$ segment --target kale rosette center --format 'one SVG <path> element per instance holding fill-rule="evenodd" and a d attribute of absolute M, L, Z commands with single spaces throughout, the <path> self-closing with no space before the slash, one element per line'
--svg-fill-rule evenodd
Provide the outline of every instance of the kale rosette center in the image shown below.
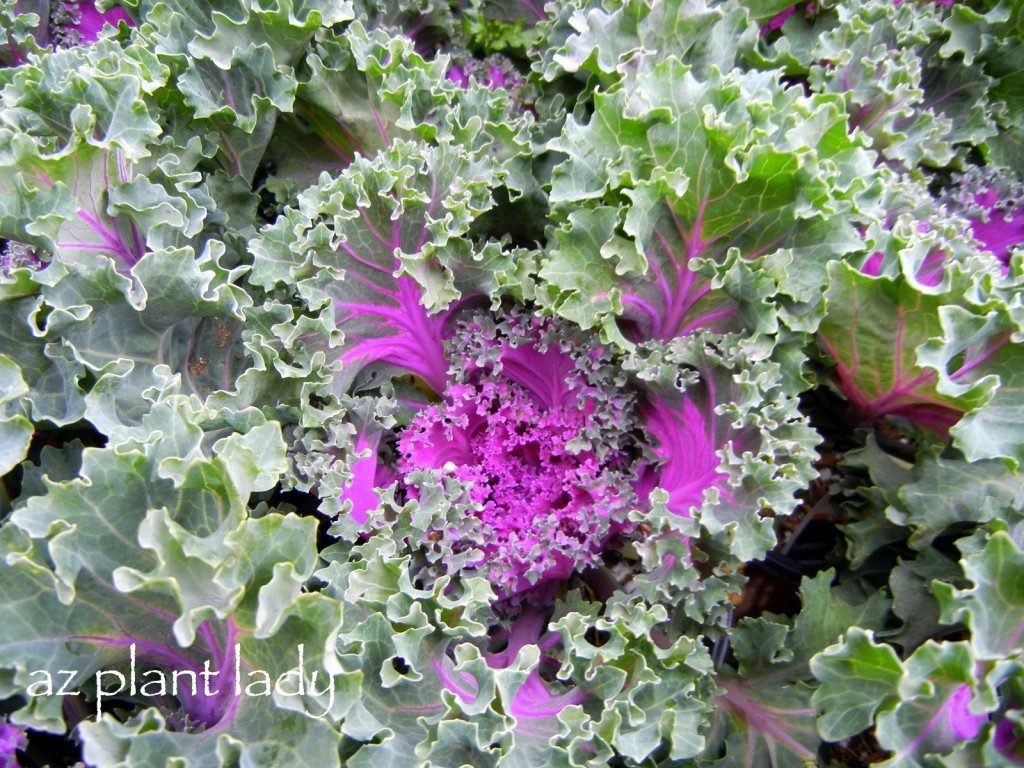
<path fill-rule="evenodd" d="M 543 580 L 561 579 L 597 560 L 610 539 L 630 527 L 626 516 L 637 504 L 636 485 L 639 450 L 635 397 L 616 383 L 608 354 L 602 348 L 575 337 L 548 319 L 520 317 L 497 325 L 480 316 L 459 324 L 452 342 L 453 375 L 440 401 L 420 411 L 399 438 L 399 470 L 406 476 L 419 470 L 440 469 L 467 484 L 469 498 L 480 525 L 480 541 L 474 543 L 484 554 L 477 564 L 504 594 L 518 592 Z"/>

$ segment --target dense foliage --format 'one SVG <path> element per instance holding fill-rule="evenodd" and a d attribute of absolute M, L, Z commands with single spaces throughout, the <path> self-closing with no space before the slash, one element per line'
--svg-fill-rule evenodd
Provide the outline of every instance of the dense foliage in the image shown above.
<path fill-rule="evenodd" d="M 1024 765 L 1024 4 L 1017 0 L 567 0 L 386 0 L 0 0 L 0 766 L 434 766 L 963 767 Z"/>

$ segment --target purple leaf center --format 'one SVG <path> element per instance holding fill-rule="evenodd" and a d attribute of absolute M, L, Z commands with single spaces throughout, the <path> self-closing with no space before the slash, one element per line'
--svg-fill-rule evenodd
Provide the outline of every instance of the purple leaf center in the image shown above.
<path fill-rule="evenodd" d="M 447 386 L 443 402 L 419 412 L 399 441 L 399 470 L 405 474 L 428 469 L 443 469 L 470 486 L 469 496 L 485 532 L 481 546 L 486 556 L 479 562 L 502 593 L 514 594 L 542 581 L 564 578 L 599 555 L 608 538 L 625 527 L 625 517 L 635 499 L 629 479 L 633 460 L 625 446 L 600 447 L 589 441 L 588 430 L 593 422 L 628 420 L 628 399 L 597 389 L 577 367 L 577 359 L 553 344 L 541 345 L 542 321 L 534 321 L 530 338 L 515 346 L 508 340 L 491 340 L 501 349 L 491 367 L 467 360 L 468 374 Z"/>

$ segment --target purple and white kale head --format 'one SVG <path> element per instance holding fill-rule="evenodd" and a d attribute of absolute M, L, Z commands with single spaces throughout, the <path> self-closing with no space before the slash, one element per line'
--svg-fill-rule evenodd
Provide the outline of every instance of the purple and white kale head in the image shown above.
<path fill-rule="evenodd" d="M 466 516 L 456 523 L 438 524 L 426 536 L 443 568 L 459 561 L 466 570 L 487 576 L 500 599 L 510 597 L 602 564 L 605 555 L 648 531 L 641 523 L 656 486 L 668 493 L 665 508 L 675 520 L 688 518 L 704 503 L 707 490 L 729 498 L 720 452 L 729 441 L 729 430 L 712 413 L 715 396 L 664 395 L 630 377 L 611 348 L 565 322 L 536 316 L 514 308 L 498 320 L 486 312 L 462 313 L 445 344 L 450 374 L 437 400 L 418 410 L 396 439 L 396 474 L 378 456 L 379 437 L 368 438 L 362 429 L 355 442 L 364 455 L 352 468 L 353 480 L 345 491 L 354 520 L 363 525 L 378 500 L 374 489 L 398 477 L 398 487 L 411 499 L 421 498 L 423 482 L 441 476 L 456 481 L 464 490 Z"/>
<path fill-rule="evenodd" d="M 458 323 L 451 344 L 452 374 L 440 401 L 420 411 L 398 439 L 399 471 L 406 477 L 419 470 L 440 470 L 464 482 L 478 522 L 476 547 L 482 554 L 473 566 L 485 572 L 501 594 L 514 594 L 540 582 L 561 579 L 598 561 L 608 541 L 634 527 L 626 517 L 638 504 L 637 484 L 641 473 L 643 449 L 639 440 L 640 414 L 635 393 L 617 385 L 608 350 L 572 334 L 559 322 L 516 314 L 496 323 L 488 315 L 476 314 Z M 450 545 L 456 549 L 466 546 L 461 533 L 441 530 L 434 535 L 457 537 Z"/>
<path fill-rule="evenodd" d="M 483 59 L 476 59 L 464 56 L 454 56 L 447 72 L 447 79 L 463 89 L 469 89 L 471 78 L 493 91 L 506 91 L 514 105 L 520 109 L 528 109 L 535 98 L 526 80 L 510 59 L 500 54 L 493 54 Z"/>
<path fill-rule="evenodd" d="M 67 47 L 95 42 L 104 26 L 109 25 L 116 27 L 122 21 L 132 27 L 132 20 L 121 8 L 116 7 L 104 12 L 99 11 L 91 0 L 61 0 L 54 5 L 51 14 L 51 31 L 54 45 L 58 47 Z"/>
<path fill-rule="evenodd" d="M 968 219 L 972 234 L 983 250 L 992 253 L 1001 264 L 1003 273 L 1007 271 L 1014 249 L 1024 245 L 1024 182 L 1008 173 L 974 167 L 957 178 L 955 187 L 947 193 L 946 201 L 952 211 Z"/>
<path fill-rule="evenodd" d="M 94 0 L 38 0 L 32 3 L 17 2 L 13 4 L 15 17 L 26 20 L 35 17 L 36 21 L 30 23 L 29 35 L 18 34 L 17 29 L 23 22 L 19 21 L 13 26 L 14 35 L 0 34 L 0 66 L 18 66 L 26 63 L 30 52 L 41 53 L 47 49 L 61 49 L 90 44 L 97 41 L 105 27 L 117 28 L 123 22 L 130 27 L 134 26 L 132 19 L 122 8 L 116 7 L 106 11 L 98 10 Z"/>

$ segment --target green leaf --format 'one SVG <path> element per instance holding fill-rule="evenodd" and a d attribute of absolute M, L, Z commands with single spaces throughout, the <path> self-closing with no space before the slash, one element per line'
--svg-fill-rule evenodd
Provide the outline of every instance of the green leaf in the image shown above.
<path fill-rule="evenodd" d="M 707 715 L 710 708 L 708 692 L 711 662 L 703 645 L 667 624 L 668 615 L 664 605 L 652 605 L 616 596 L 603 617 L 592 616 L 593 608 L 578 598 L 566 606 L 567 612 L 550 626 L 561 635 L 565 650 L 559 675 L 579 681 L 598 694 L 599 715 L 591 715 L 592 729 L 600 740 L 595 745 L 599 751 L 607 744 L 638 763 L 649 758 L 661 742 L 669 744 L 669 759 L 678 760 L 695 756 L 703 750 L 706 741 L 697 726 Z M 593 751 L 584 747 L 570 754 L 582 763 L 593 756 Z M 585 638 L 594 630 L 608 640 L 597 647 Z"/>
<path fill-rule="evenodd" d="M 978 659 L 997 659 L 1021 654 L 1021 639 L 1024 635 L 1024 582 L 1019 578 L 1024 566 L 1024 554 L 1005 531 L 992 533 L 983 549 L 963 557 L 962 562 L 964 573 L 974 586 L 960 590 L 941 582 L 936 582 L 933 588 L 941 606 L 941 621 L 946 624 L 963 621 L 971 631 L 970 645 Z"/>
<path fill-rule="evenodd" d="M 805 578 L 800 589 L 802 608 L 794 623 L 790 647 L 796 658 L 809 658 L 831 645 L 849 628 L 882 629 L 888 614 L 889 601 L 883 593 L 875 593 L 865 600 L 853 602 L 840 590 L 831 588 L 835 574 L 833 569 L 829 569 L 812 578 Z"/>
<path fill-rule="evenodd" d="M 786 768 L 800 768 L 816 758 L 821 739 L 814 725 L 817 711 L 811 704 L 812 691 L 808 663 L 812 655 L 823 649 L 852 627 L 882 628 L 888 613 L 888 602 L 882 594 L 875 594 L 864 600 L 848 598 L 844 586 L 832 587 L 835 571 L 830 569 L 812 578 L 804 578 L 800 588 L 802 608 L 795 621 L 769 615 L 754 619 L 746 618 L 730 631 L 729 638 L 738 663 L 735 670 L 723 671 L 716 680 L 723 690 L 716 699 L 717 708 L 711 722 L 708 756 L 714 756 L 724 748 L 724 756 L 713 764 L 717 768 L 758 765 Z"/>
<path fill-rule="evenodd" d="M 1024 461 L 1024 446 L 1022 442 L 1021 407 L 1024 402 L 1024 360 L 1013 337 L 1017 328 L 1004 310 L 993 310 L 982 316 L 956 306 L 945 306 L 938 311 L 943 335 L 922 346 L 919 353 L 920 364 L 937 372 L 937 392 L 946 397 L 955 397 L 971 405 L 970 410 L 951 431 L 956 445 L 969 461 L 999 458 L 1009 459 L 1016 466 Z"/>
<path fill-rule="evenodd" d="M 385 363 L 415 373 L 437 391 L 443 391 L 447 368 L 441 341 L 448 315 L 444 310 L 462 293 L 455 286 L 454 270 L 463 264 L 475 265 L 475 271 L 460 272 L 460 284 L 472 297 L 489 282 L 507 281 L 507 277 L 487 277 L 467 232 L 475 218 L 492 206 L 491 192 L 505 176 L 495 160 L 445 140 L 435 147 L 399 142 L 370 161 L 360 157 L 337 179 L 326 178 L 300 195 L 298 204 L 250 244 L 257 260 L 251 280 L 268 287 L 279 282 L 294 285 L 307 307 L 316 312 L 327 302 L 345 338 L 339 353 L 346 370 L 338 387 L 345 390 L 362 369 L 374 363 Z M 484 258 L 495 253 L 493 245 L 483 251 Z"/>
<path fill-rule="evenodd" d="M 169 681 L 171 670 L 201 669 L 205 661 L 216 674 L 210 695 L 181 696 L 182 711 L 157 711 L 154 689 L 122 692 L 120 698 L 139 707 L 137 717 L 122 724 L 109 715 L 80 727 L 85 757 L 92 765 L 169 764 L 186 761 L 196 766 L 226 766 L 241 761 L 268 768 L 283 760 L 293 764 L 337 766 L 340 735 L 330 724 L 344 716 L 357 694 L 359 675 L 345 675 L 335 654 L 336 636 L 342 625 L 341 605 L 326 595 L 302 593 L 317 563 L 315 520 L 270 512 L 254 520 L 244 506 L 251 490 L 277 481 L 285 449 L 276 424 L 221 439 L 212 458 L 204 444 L 203 414 L 190 409 L 187 398 L 167 399 L 147 417 L 148 439 L 110 448 L 84 450 L 78 478 L 53 469 L 2 529 L 4 613 L 0 641 L 6 670 L 3 696 L 43 681 L 42 670 L 60 683 L 59 669 L 72 670 L 69 690 L 81 690 L 79 701 L 86 707 L 96 698 L 96 673 L 112 689 L 118 673 L 129 678 L 131 654 L 137 655 L 145 683 L 160 669 Z M 299 697 L 234 692 L 235 645 L 244 691 L 263 670 L 273 681 L 296 667 L 302 652 L 307 691 Z M 55 732 L 63 731 L 60 695 L 29 696 L 18 721 Z M 313 691 L 312 672 L 320 679 Z"/>
<path fill-rule="evenodd" d="M 890 646 L 875 643 L 873 633 L 854 627 L 847 632 L 839 643 L 824 650 L 811 660 L 811 670 L 820 683 L 812 698 L 812 703 L 821 713 L 817 721 L 819 732 L 826 741 L 836 741 L 853 736 L 871 725 L 877 712 L 890 708 L 898 694 L 899 685 L 903 671 L 898 657 Z"/>
<path fill-rule="evenodd" d="M 30 242 L 52 258 L 71 263 L 101 254 L 113 259 L 123 273 L 128 271 L 152 248 L 187 243 L 200 232 L 208 212 L 202 195 L 190 189 L 196 181 L 187 164 L 198 160 L 197 153 L 166 145 L 156 156 L 139 163 L 131 162 L 121 150 L 81 146 L 73 153 L 56 157 L 39 155 L 37 146 L 26 147 L 27 136 L 17 137 L 18 157 L 9 171 L 16 182 L 7 192 L 24 200 L 20 212 L 10 216 L 0 234 Z M 51 199 L 44 230 L 32 219 L 38 214 L 31 201 Z M 158 165 L 169 161 L 178 165 L 171 174 L 165 175 Z"/>
<path fill-rule="evenodd" d="M 29 414 L 34 421 L 49 420 L 58 426 L 77 422 L 85 412 L 84 394 L 79 383 L 84 369 L 58 344 L 51 344 L 41 341 L 39 326 L 47 311 L 41 295 L 43 287 L 26 274 L 18 283 L 0 282 L 0 338 L 4 351 L 17 365 L 29 391 L 23 394 L 29 406 Z M 61 280 L 62 268 L 50 267 L 40 276 L 41 280 Z"/>
<path fill-rule="evenodd" d="M 375 519 L 388 534 L 375 536 L 354 547 L 340 543 L 323 552 L 329 564 L 316 574 L 326 585 L 324 592 L 344 602 L 346 623 L 339 640 L 343 666 L 362 675 L 362 692 L 341 727 L 347 736 L 367 743 L 347 762 L 351 766 L 377 766 L 387 761 L 432 759 L 441 764 L 493 765 L 499 753 L 508 748 L 509 719 L 492 705 L 496 692 L 493 673 L 473 647 L 461 642 L 484 635 L 492 592 L 485 579 L 477 577 L 455 584 L 445 575 L 425 589 L 413 584 L 409 555 L 395 544 L 413 534 L 415 516 L 397 515 L 392 511 Z M 451 681 L 455 681 L 464 695 L 455 693 Z M 448 655 L 449 645 L 455 645 L 454 658 Z"/>
<path fill-rule="evenodd" d="M 757 28 L 738 2 L 708 3 L 703 0 L 672 0 L 664 3 L 623 2 L 609 11 L 601 3 L 593 2 L 576 12 L 570 22 L 574 30 L 562 46 L 553 50 L 554 65 L 543 68 L 543 76 L 550 81 L 561 73 L 594 72 L 606 86 L 630 75 L 633 70 L 672 54 L 699 73 L 706 74 L 713 68 L 724 72 L 732 69 L 745 52 L 753 48 L 757 40 Z"/>
<path fill-rule="evenodd" d="M 898 634 L 892 636 L 891 640 L 909 653 L 929 639 L 943 634 L 940 628 L 940 608 L 932 589 L 932 583 L 937 580 L 955 584 L 963 580 L 962 572 L 955 561 L 934 549 L 925 549 L 913 560 L 907 561 L 901 560 L 889 575 L 889 587 L 893 597 L 893 613 L 904 622 Z"/>
<path fill-rule="evenodd" d="M 953 56 L 949 29 L 939 4 L 894 5 L 883 0 L 858 0 L 837 5 L 833 13 L 822 13 L 806 38 L 797 34 L 776 46 L 779 53 L 795 54 L 814 92 L 840 94 L 845 99 L 851 127 L 869 136 L 873 146 L 892 167 L 901 167 L 915 174 L 921 166 L 940 167 L 958 163 L 970 145 L 980 144 L 998 133 L 989 91 L 992 80 L 958 56 Z"/>
<path fill-rule="evenodd" d="M 147 145 L 159 136 L 161 131 L 147 96 L 165 84 L 169 71 L 145 45 L 133 45 L 125 48 L 108 39 L 91 45 L 59 50 L 34 58 L 30 64 L 12 70 L 0 93 L 0 101 L 4 108 L 0 124 L 0 135 L 4 136 L 5 156 L 10 150 L 12 134 L 22 133 L 35 139 L 45 153 L 59 152 L 82 142 L 101 149 L 119 149 L 129 161 L 136 161 L 148 156 Z"/>
<path fill-rule="evenodd" d="M 970 462 L 927 455 L 920 459 L 915 469 L 913 481 L 898 489 L 901 512 L 890 512 L 890 520 L 914 529 L 909 544 L 916 549 L 922 550 L 931 545 L 935 538 L 952 526 L 963 523 L 980 523 L 1010 519 L 1016 516 L 1012 511 L 1024 507 L 1024 489 L 1019 475 L 1008 468 L 1003 461 L 987 460 Z"/>
<path fill-rule="evenodd" d="M 815 760 L 820 739 L 814 725 L 815 710 L 810 704 L 810 689 L 804 685 L 772 680 L 760 680 L 755 677 L 752 681 L 745 678 L 720 680 L 726 692 L 715 701 L 723 711 L 714 727 L 728 729 L 729 735 L 724 745 L 725 755 L 712 764 L 717 768 L 730 768 L 753 765 L 769 768 L 802 768 Z"/>
<path fill-rule="evenodd" d="M 506 161 L 529 152 L 523 133 L 525 115 L 507 91 L 491 90 L 476 82 L 464 90 L 446 77 L 450 61 L 444 57 L 425 59 L 410 40 L 377 28 L 368 31 L 358 20 L 341 32 L 318 35 L 299 70 L 294 115 L 283 115 L 267 154 L 275 174 L 271 183 L 278 194 L 291 194 L 293 190 L 310 186 L 325 169 L 337 174 L 358 155 L 369 158 L 399 140 L 433 142 L 446 135 L 464 146 L 487 147 L 490 153 Z M 516 186 L 536 185 L 525 160 L 518 160 L 515 175 Z"/>
<path fill-rule="evenodd" d="M 5 355 L 0 355 L 0 476 L 4 475 L 20 463 L 25 458 L 34 430 L 32 423 L 21 412 L 20 399 L 28 390 L 17 364 Z"/>
<path fill-rule="evenodd" d="M 198 259 L 191 248 L 171 249 L 149 253 L 134 267 L 135 286 L 115 272 L 111 262 L 93 257 L 70 267 L 70 276 L 46 291 L 46 302 L 54 308 L 45 325 L 50 338 L 58 337 L 72 358 L 95 373 L 96 381 L 87 397 L 87 418 L 112 437 L 135 426 L 151 405 L 145 394 L 150 387 L 165 388 L 168 375 L 181 375 L 188 388 L 204 398 L 221 389 L 232 390 L 241 371 L 239 348 L 232 342 L 232 328 L 249 302 L 217 262 L 222 251 L 214 241 Z"/>
<path fill-rule="evenodd" d="M 48 42 L 47 25 L 49 14 L 49 0 L 37 0 L 31 3 L 21 3 L 16 0 L 4 0 L 0 5 L 0 27 L 5 31 L 0 41 L 0 66 L 8 67 L 22 63 L 29 52 L 38 52 L 40 44 Z"/>
<path fill-rule="evenodd" d="M 271 139 L 279 111 L 291 112 L 298 83 L 294 70 L 317 30 L 352 18 L 352 5 L 347 2 L 282 2 L 278 3 L 238 2 L 212 5 L 173 1 L 169 2 L 141 2 L 145 21 L 138 35 L 177 69 L 175 90 L 170 98 L 179 101 L 190 117 L 184 131 L 204 130 L 219 138 L 219 161 L 225 170 L 251 183 Z"/>
<path fill-rule="evenodd" d="M 869 156 L 847 134 L 839 103 L 832 97 L 807 98 L 779 84 L 774 74 L 735 71 L 724 75 L 714 70 L 703 80 L 671 56 L 624 87 L 595 95 L 594 114 L 585 126 L 570 116 L 560 137 L 548 143 L 567 158 L 552 171 L 551 197 L 557 221 L 567 221 L 541 267 L 542 296 L 549 307 L 587 327 L 607 327 L 610 317 L 621 313 L 657 339 L 668 339 L 729 316 L 759 328 L 774 328 L 773 310 L 767 306 L 767 297 L 779 291 L 800 302 L 818 302 L 827 261 L 860 245 L 840 212 L 857 207 L 857 195 L 872 182 Z M 777 288 L 762 276 L 752 277 L 723 268 L 711 286 L 693 274 L 705 264 L 719 265 L 737 259 L 774 261 L 766 273 L 786 280 Z M 703 299 L 710 288 L 735 282 L 732 301 Z"/>

